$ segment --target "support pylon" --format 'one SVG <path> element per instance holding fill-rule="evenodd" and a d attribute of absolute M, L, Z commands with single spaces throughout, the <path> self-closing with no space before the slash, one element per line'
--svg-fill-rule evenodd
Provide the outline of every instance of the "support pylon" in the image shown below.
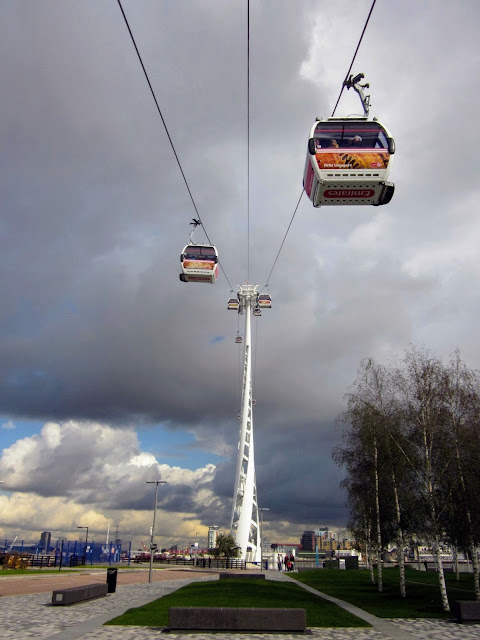
<path fill-rule="evenodd" d="M 255 472 L 252 405 L 252 358 L 251 335 L 251 318 L 252 308 L 256 306 L 258 294 L 258 285 L 251 285 L 247 284 L 239 286 L 238 297 L 240 304 L 239 313 L 245 313 L 244 365 L 241 410 L 241 421 L 237 464 L 231 523 L 231 533 L 240 549 L 240 558 L 254 562 L 260 562 L 261 554 L 261 544 Z"/>

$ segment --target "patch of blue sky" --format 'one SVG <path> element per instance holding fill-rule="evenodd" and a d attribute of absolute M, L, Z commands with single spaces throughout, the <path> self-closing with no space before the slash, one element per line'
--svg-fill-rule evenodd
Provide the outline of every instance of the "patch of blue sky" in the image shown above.
<path fill-rule="evenodd" d="M 0 448 L 4 449 L 9 447 L 17 441 L 24 438 L 32 436 L 39 433 L 44 425 L 46 421 L 32 420 L 23 420 L 14 418 L 4 415 L 0 415 Z"/>
<path fill-rule="evenodd" d="M 221 343 L 225 340 L 225 336 L 215 336 L 210 340 L 210 344 L 216 344 Z"/>
<path fill-rule="evenodd" d="M 156 457 L 158 463 L 194 470 L 203 467 L 207 464 L 212 464 L 216 465 L 225 458 L 201 448 L 198 444 L 193 434 L 187 431 L 173 430 L 165 428 L 161 425 L 154 425 L 147 428 L 140 428 L 137 432 L 141 450 L 150 453 Z"/>
<path fill-rule="evenodd" d="M 157 459 L 158 463 L 194 470 L 203 467 L 207 464 L 218 464 L 224 458 L 199 447 L 193 434 L 185 430 L 172 430 L 160 425 L 153 425 L 147 427 L 143 426 L 136 429 L 140 451 L 150 453 Z M 19 440 L 39 434 L 47 420 L 24 420 L 11 417 L 7 415 L 0 415 L 0 450 L 6 449 Z"/>

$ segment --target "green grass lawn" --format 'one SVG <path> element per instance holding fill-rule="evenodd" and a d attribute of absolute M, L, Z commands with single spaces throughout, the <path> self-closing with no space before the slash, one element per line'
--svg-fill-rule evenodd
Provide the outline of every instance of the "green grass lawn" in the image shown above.
<path fill-rule="evenodd" d="M 132 625 L 164 627 L 168 625 L 168 613 L 171 606 L 235 607 L 282 608 L 305 608 L 308 627 L 370 627 L 367 623 L 327 601 L 312 595 L 295 584 L 250 578 L 236 579 L 232 578 L 217 581 L 192 583 L 145 606 L 129 610 L 124 614 L 108 622 L 109 625 Z"/>
<path fill-rule="evenodd" d="M 59 569 L 44 569 L 30 568 L 28 569 L 0 569 L 0 576 L 16 577 L 17 575 L 36 574 L 59 573 Z M 61 573 L 71 573 L 74 571 L 68 570 L 62 570 Z"/>
<path fill-rule="evenodd" d="M 318 590 L 351 603 L 379 617 L 386 618 L 451 618 L 452 614 L 444 613 L 442 608 L 437 574 L 433 572 L 421 572 L 411 569 L 405 569 L 407 597 L 401 598 L 399 592 L 399 568 L 388 568 L 383 571 L 384 592 L 379 594 L 377 587 L 370 582 L 370 573 L 366 570 L 354 570 L 342 571 L 331 569 L 313 570 L 290 575 L 296 579 Z M 472 574 L 461 574 L 461 582 L 456 582 L 454 574 L 445 574 L 450 605 L 456 600 L 475 600 Z"/>

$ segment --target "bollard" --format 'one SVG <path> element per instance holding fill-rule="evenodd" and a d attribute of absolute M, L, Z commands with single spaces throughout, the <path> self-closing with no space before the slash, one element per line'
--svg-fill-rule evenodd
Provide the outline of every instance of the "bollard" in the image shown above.
<path fill-rule="evenodd" d="M 118 570 L 117 568 L 109 568 L 107 571 L 107 579 L 108 593 L 115 593 L 116 591 L 117 576 Z"/>

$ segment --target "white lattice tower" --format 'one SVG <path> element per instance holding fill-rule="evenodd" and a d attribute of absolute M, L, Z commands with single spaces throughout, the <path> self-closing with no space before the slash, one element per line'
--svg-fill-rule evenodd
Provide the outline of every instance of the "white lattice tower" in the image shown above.
<path fill-rule="evenodd" d="M 240 558 L 259 563 L 261 555 L 261 546 L 256 485 L 254 453 L 252 402 L 252 358 L 251 335 L 251 317 L 252 309 L 257 305 L 258 285 L 246 285 L 239 286 L 238 297 L 240 304 L 239 312 L 245 313 L 245 334 L 244 343 L 245 347 L 241 410 L 241 421 L 236 474 L 231 523 L 231 533 L 240 549 Z"/>

